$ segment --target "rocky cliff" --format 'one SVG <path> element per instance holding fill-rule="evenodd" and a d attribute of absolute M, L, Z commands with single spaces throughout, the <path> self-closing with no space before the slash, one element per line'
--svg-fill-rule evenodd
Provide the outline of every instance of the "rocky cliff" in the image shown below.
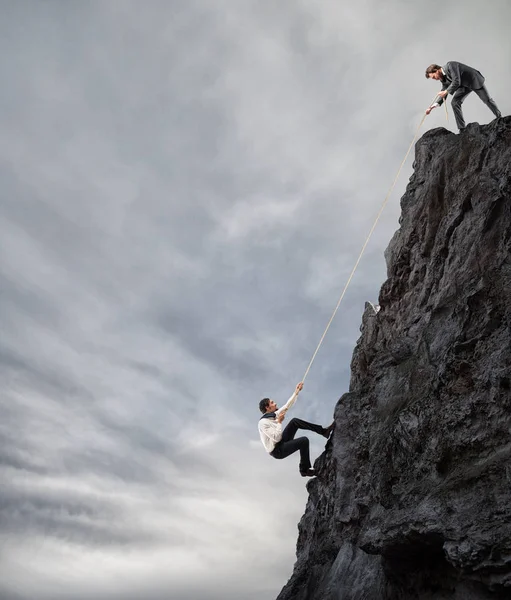
<path fill-rule="evenodd" d="M 482 127 L 472 123 L 463 134 L 455 135 L 442 128 L 427 132 L 417 143 L 414 171 L 401 202 L 400 226 L 386 252 L 388 278 L 380 290 L 379 308 L 367 303 L 353 357 L 350 390 L 339 399 L 335 411 L 336 430 L 315 465 L 319 475 L 308 483 L 309 501 L 300 523 L 295 570 L 277 600 L 470 600 L 511 598 L 511 116 Z"/>

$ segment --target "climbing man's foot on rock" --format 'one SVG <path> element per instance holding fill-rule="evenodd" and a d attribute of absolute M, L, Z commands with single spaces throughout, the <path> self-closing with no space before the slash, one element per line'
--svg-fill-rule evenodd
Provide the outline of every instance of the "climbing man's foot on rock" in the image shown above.
<path fill-rule="evenodd" d="M 324 430 L 322 434 L 324 437 L 328 439 L 330 435 L 334 428 L 335 422 L 332 422 L 328 427 L 324 428 Z"/>
<path fill-rule="evenodd" d="M 311 468 L 308 469 L 304 471 L 300 471 L 301 476 L 304 477 L 312 477 L 316 475 L 315 470 Z"/>

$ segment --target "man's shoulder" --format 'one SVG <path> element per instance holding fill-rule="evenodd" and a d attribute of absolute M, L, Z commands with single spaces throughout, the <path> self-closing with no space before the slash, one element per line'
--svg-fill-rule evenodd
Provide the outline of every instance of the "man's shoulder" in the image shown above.
<path fill-rule="evenodd" d="M 443 70 L 455 67 L 465 67 L 467 66 L 458 61 L 448 61 L 443 68 L 445 69 Z"/>
<path fill-rule="evenodd" d="M 474 70 L 474 68 L 467 65 L 458 61 L 450 61 L 446 63 L 446 65 L 442 68 L 447 69 L 454 68 L 458 68 L 462 70 Z"/>

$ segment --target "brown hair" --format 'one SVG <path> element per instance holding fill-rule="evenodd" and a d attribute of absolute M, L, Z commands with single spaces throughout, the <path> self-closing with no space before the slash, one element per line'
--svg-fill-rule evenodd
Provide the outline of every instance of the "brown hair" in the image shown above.
<path fill-rule="evenodd" d="M 261 400 L 259 404 L 259 408 L 260 410 L 263 414 L 267 412 L 270 401 L 270 398 L 265 398 Z"/>
<path fill-rule="evenodd" d="M 441 69 L 441 66 L 437 64 L 432 64 L 426 68 L 425 76 L 428 80 L 429 78 L 429 74 L 436 72 Z"/>

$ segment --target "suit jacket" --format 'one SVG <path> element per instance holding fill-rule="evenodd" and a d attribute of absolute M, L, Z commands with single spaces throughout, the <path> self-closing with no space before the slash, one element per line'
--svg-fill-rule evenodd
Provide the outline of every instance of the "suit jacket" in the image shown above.
<path fill-rule="evenodd" d="M 450 95 L 454 94 L 458 88 L 462 87 L 471 90 L 479 89 L 484 85 L 485 79 L 483 75 L 477 70 L 460 62 L 451 61 L 442 67 L 445 74 L 442 84 L 442 90 L 447 90 Z M 435 100 L 440 104 L 443 102 L 442 98 Z"/>

